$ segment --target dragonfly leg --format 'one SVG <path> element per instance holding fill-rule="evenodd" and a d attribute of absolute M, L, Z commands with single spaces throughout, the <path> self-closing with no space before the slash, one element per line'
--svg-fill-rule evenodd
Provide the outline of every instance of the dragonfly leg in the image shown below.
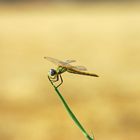
<path fill-rule="evenodd" d="M 51 77 L 48 75 L 49 82 L 50 81 L 53 85 L 53 83 L 58 81 L 59 79 L 58 80 L 58 75 L 57 75 L 53 77 Z"/>
<path fill-rule="evenodd" d="M 53 77 L 51 77 L 51 80 L 53 83 L 58 81 L 59 80 L 59 76 L 57 75 Z"/>
<path fill-rule="evenodd" d="M 63 82 L 63 80 L 61 74 L 58 76 L 60 76 L 60 80 L 61 80 L 59 85 L 57 85 L 57 89 Z M 59 79 L 59 78 L 58 77 L 58 79 Z"/>
<path fill-rule="evenodd" d="M 63 80 L 61 74 L 60 74 L 58 75 L 57 75 L 54 77 L 52 77 L 48 76 L 48 78 L 52 84 L 55 85 L 53 83 L 57 82 L 58 80 L 59 82 L 59 76 L 60 76 L 60 81 L 61 79 L 60 84 L 59 84 L 55 87 L 58 88 L 63 82 Z"/>
<path fill-rule="evenodd" d="M 49 81 L 53 84 L 51 77 L 48 75 L 48 77 Z"/>

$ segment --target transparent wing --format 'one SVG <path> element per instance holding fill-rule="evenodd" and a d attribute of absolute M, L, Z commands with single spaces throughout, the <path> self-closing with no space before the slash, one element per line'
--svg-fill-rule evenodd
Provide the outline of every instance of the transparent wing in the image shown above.
<path fill-rule="evenodd" d="M 59 66 L 66 67 L 64 68 L 68 68 L 71 67 L 69 68 L 74 67 L 68 63 L 75 62 L 75 60 L 67 60 L 66 62 L 62 61 L 59 60 L 54 58 L 48 57 L 44 57 L 44 59 L 46 59 L 51 62 Z"/>
<path fill-rule="evenodd" d="M 64 68 L 70 69 L 68 68 L 78 71 L 86 71 L 87 70 L 86 67 L 82 66 L 73 66 L 68 63 L 76 62 L 76 60 L 67 60 L 64 62 L 65 61 L 61 61 L 57 59 L 49 57 L 44 57 L 44 58 L 53 63 L 59 66 L 66 67 Z"/>
<path fill-rule="evenodd" d="M 72 63 L 77 61 L 75 60 L 67 60 L 64 62 L 68 63 Z"/>
<path fill-rule="evenodd" d="M 74 69 L 82 71 L 86 71 L 88 69 L 86 67 L 82 66 L 73 66 Z"/>

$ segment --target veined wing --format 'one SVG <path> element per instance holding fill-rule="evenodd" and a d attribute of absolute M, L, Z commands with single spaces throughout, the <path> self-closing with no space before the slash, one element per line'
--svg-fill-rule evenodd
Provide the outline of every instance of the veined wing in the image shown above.
<path fill-rule="evenodd" d="M 80 71 L 78 70 L 82 71 L 86 71 L 88 69 L 86 67 L 82 66 L 73 66 L 73 69 L 77 70 Z"/>
<path fill-rule="evenodd" d="M 77 70 L 74 68 L 70 68 L 66 70 L 69 72 L 75 74 L 85 75 L 89 76 L 100 77 L 96 74 L 90 73 Z"/>
<path fill-rule="evenodd" d="M 76 62 L 76 60 L 67 60 L 64 62 L 65 61 L 61 61 L 57 59 L 49 57 L 44 57 L 44 58 L 53 63 L 59 66 L 66 67 L 64 68 L 70 69 L 68 68 L 72 69 L 71 68 L 78 71 L 81 70 L 79 71 L 83 71 L 87 70 L 86 67 L 82 66 L 73 66 L 68 63 Z"/>
<path fill-rule="evenodd" d="M 68 63 L 72 63 L 77 61 L 75 60 L 67 60 L 64 62 Z"/>
<path fill-rule="evenodd" d="M 59 66 L 65 67 L 63 66 L 69 65 L 69 63 L 76 61 L 74 60 L 67 60 L 66 62 L 62 61 L 59 60 L 54 58 L 48 57 L 44 57 L 44 59 L 46 59 L 51 62 Z M 68 62 L 67 63 L 67 61 L 68 61 Z"/>

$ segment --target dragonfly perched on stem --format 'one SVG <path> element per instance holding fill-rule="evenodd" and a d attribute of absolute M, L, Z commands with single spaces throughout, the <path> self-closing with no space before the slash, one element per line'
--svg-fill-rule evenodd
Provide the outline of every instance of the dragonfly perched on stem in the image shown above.
<path fill-rule="evenodd" d="M 57 59 L 49 57 L 44 57 L 44 59 L 46 59 L 51 62 L 57 65 L 58 66 L 57 69 L 50 69 L 49 74 L 48 72 L 48 77 L 50 81 L 54 83 L 55 82 L 59 81 L 59 77 L 60 79 L 61 80 L 59 85 L 56 86 L 59 87 L 63 82 L 63 80 L 61 74 L 67 71 L 67 72 L 75 74 L 85 75 L 89 76 L 98 77 L 100 77 L 96 74 L 85 72 L 87 70 L 86 67 L 82 66 L 74 66 L 69 63 L 72 63 L 77 61 L 75 60 L 71 60 L 61 61 Z"/>

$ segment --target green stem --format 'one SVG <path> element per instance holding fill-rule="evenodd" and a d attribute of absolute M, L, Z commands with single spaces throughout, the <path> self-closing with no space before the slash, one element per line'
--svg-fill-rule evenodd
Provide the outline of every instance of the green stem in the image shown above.
<path fill-rule="evenodd" d="M 70 116 L 76 124 L 80 129 L 84 135 L 88 140 L 95 140 L 89 136 L 89 135 L 80 123 L 74 114 L 71 110 L 67 103 L 66 102 L 64 98 L 61 94 L 58 89 L 53 83 L 50 79 L 49 79 L 55 90 L 57 94 L 60 98 L 62 102 Z"/>

